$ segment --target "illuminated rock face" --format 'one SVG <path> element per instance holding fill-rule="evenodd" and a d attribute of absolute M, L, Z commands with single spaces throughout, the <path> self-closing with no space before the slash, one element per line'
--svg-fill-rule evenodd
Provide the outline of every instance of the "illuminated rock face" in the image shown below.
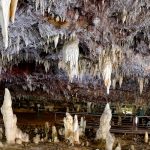
<path fill-rule="evenodd" d="M 18 128 L 16 124 L 17 122 L 17 118 L 15 114 L 13 114 L 12 105 L 11 96 L 9 91 L 6 87 L 5 91 L 4 100 L 3 104 L 1 108 L 1 112 L 3 116 L 3 118 L 5 129 L 5 134 L 7 142 L 7 143 L 12 144 L 10 143 L 15 143 L 15 139 L 18 139 L 16 138 L 23 140 L 21 141 L 27 142 L 29 141 L 29 137 L 26 133 L 22 133 L 22 131 Z"/>

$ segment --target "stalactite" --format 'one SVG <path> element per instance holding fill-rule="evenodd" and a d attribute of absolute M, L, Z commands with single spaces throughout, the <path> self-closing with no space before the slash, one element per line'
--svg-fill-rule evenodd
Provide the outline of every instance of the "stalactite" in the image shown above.
<path fill-rule="evenodd" d="M 10 13 L 9 15 L 10 10 L 10 6 L 11 0 L 1 0 L 0 3 L 0 9 L 1 7 L 0 12 L 0 22 L 2 30 L 2 33 L 5 50 L 8 46 L 8 31 L 9 19 L 10 15 L 9 17 Z"/>
<path fill-rule="evenodd" d="M 54 38 L 54 43 L 55 49 L 57 47 L 59 39 L 59 35 L 56 35 Z"/>
<path fill-rule="evenodd" d="M 46 4 L 45 0 L 35 0 L 36 10 L 37 12 L 38 8 L 39 7 L 42 15 L 44 16 L 45 12 L 45 4 L 46 6 L 45 2 Z"/>
<path fill-rule="evenodd" d="M 10 9 L 10 19 L 12 22 L 13 23 L 14 23 L 15 15 L 15 14 L 17 7 L 18 0 L 11 0 Z"/>
<path fill-rule="evenodd" d="M 79 50 L 78 43 L 79 45 L 79 41 L 77 38 L 73 40 L 71 41 L 70 41 L 64 45 L 63 50 L 63 60 L 65 63 L 69 63 L 69 68 L 68 72 L 70 81 L 72 82 L 72 81 L 74 77 L 78 77 L 78 64 Z"/>
<path fill-rule="evenodd" d="M 121 75 L 119 75 L 119 84 L 120 88 L 121 88 L 123 80 L 123 76 Z"/>
<path fill-rule="evenodd" d="M 124 7 L 122 14 L 122 23 L 124 24 L 127 18 L 127 12 L 125 8 Z"/>
<path fill-rule="evenodd" d="M 113 90 L 114 89 L 116 89 L 116 81 L 115 77 L 112 81 Z"/>
<path fill-rule="evenodd" d="M 2 33 L 4 46 L 5 50 L 8 46 L 8 30 L 9 20 L 10 18 L 13 23 L 14 23 L 16 9 L 17 7 L 18 0 L 1 0 L 0 3 L 0 24 L 2 29 Z"/>
<path fill-rule="evenodd" d="M 138 81 L 140 90 L 140 94 L 142 94 L 144 83 L 144 79 L 142 78 L 138 78 Z"/>
<path fill-rule="evenodd" d="M 110 58 L 105 58 L 103 66 L 102 76 L 103 76 L 104 83 L 107 88 L 107 94 L 109 94 L 109 90 L 111 85 L 111 78 L 112 68 L 112 64 Z"/>
<path fill-rule="evenodd" d="M 45 72 L 47 73 L 49 69 L 50 65 L 50 64 L 47 59 L 46 61 L 45 59 L 44 64 Z"/>

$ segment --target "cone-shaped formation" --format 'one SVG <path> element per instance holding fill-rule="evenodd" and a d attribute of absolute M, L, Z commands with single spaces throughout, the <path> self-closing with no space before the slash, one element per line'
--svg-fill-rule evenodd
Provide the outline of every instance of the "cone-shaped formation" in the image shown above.
<path fill-rule="evenodd" d="M 26 133 L 22 133 L 22 131 L 18 128 L 17 127 L 17 119 L 16 115 L 13 114 L 12 106 L 12 102 L 10 93 L 8 89 L 6 87 L 5 91 L 4 100 L 3 104 L 1 108 L 1 112 L 3 116 L 3 118 L 5 129 L 5 134 L 7 142 L 8 143 L 15 143 L 15 140 L 18 139 L 23 140 L 21 141 L 27 142 L 29 141 L 29 137 Z"/>
<path fill-rule="evenodd" d="M 79 128 L 77 115 L 74 116 L 74 120 L 73 122 L 73 117 L 68 113 L 66 113 L 66 117 L 64 119 L 65 135 L 65 138 L 67 141 L 68 139 L 71 144 L 77 144 L 81 143 L 79 141 L 79 132 L 80 134 L 79 130 L 80 132 Z"/>
<path fill-rule="evenodd" d="M 108 102 L 105 107 L 104 111 L 100 119 L 100 123 L 99 128 L 97 131 L 96 136 L 96 140 L 97 140 L 101 139 L 106 140 L 106 149 L 108 150 L 112 150 L 113 145 L 114 141 L 114 137 L 112 136 L 110 132 L 110 127 L 111 129 L 110 123 L 112 116 L 111 110 Z"/>

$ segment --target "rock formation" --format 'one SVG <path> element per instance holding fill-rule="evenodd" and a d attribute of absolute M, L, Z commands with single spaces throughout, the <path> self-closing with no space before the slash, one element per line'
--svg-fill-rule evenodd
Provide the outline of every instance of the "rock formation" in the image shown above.
<path fill-rule="evenodd" d="M 112 116 L 111 110 L 108 102 L 105 107 L 104 111 L 100 118 L 100 123 L 99 128 L 96 133 L 96 140 L 100 140 L 101 139 L 106 141 L 106 150 L 112 150 L 114 141 L 115 140 L 111 133 L 110 132 L 111 125 L 110 124 Z"/>
<path fill-rule="evenodd" d="M 68 139 L 71 144 L 78 144 L 80 143 L 79 138 L 80 131 L 79 128 L 78 119 L 76 114 L 74 117 L 74 121 L 73 118 L 69 113 L 66 113 L 66 117 L 64 119 L 65 135 L 65 138 L 67 141 Z"/>
<path fill-rule="evenodd" d="M 3 116 L 4 125 L 5 129 L 5 134 L 8 145 L 9 144 L 15 143 L 15 139 L 19 139 L 24 142 L 28 142 L 29 140 L 29 136 L 25 133 L 22 132 L 17 126 L 17 118 L 15 114 L 13 114 L 12 106 L 12 102 L 10 93 L 8 89 L 6 87 L 5 92 L 3 104 L 1 108 L 1 112 Z"/>

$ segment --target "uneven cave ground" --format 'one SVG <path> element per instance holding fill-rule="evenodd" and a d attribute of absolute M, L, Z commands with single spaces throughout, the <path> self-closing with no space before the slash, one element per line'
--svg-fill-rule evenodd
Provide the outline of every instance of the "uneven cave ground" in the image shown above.
<path fill-rule="evenodd" d="M 112 113 L 111 127 L 110 132 L 114 134 L 116 138 L 113 150 L 119 141 L 121 145 L 122 150 L 132 150 L 131 145 L 134 145 L 134 149 L 139 150 L 150 150 L 150 142 L 144 143 L 144 136 L 145 132 L 150 133 L 150 87 L 149 79 L 150 75 L 150 0 L 18 0 L 0 0 L 0 103 L 2 106 L 5 87 L 10 90 L 12 98 L 12 107 L 14 112 L 17 116 L 17 125 L 23 131 L 29 133 L 31 142 L 20 145 L 7 145 L 5 136 L 3 132 L 2 144 L 4 143 L 3 149 L 9 150 L 26 149 L 63 149 L 90 149 L 88 150 L 104 149 L 105 141 L 95 141 L 96 130 L 98 129 L 101 115 L 105 106 L 109 101 L 111 107 Z M 59 136 L 60 143 L 46 142 L 41 142 L 35 145 L 32 140 L 35 135 L 34 131 L 36 127 L 42 138 L 45 136 L 44 130 L 45 122 L 49 122 L 50 128 L 55 125 L 57 130 L 63 126 L 63 119 L 67 111 L 73 115 L 78 114 L 78 120 L 81 116 L 85 117 L 87 124 L 85 136 L 80 138 L 81 144 L 77 145 L 71 146 L 65 141 L 63 136 Z M 0 124 L 4 132 L 4 122 L 0 114 Z M 48 135 L 51 139 L 51 129 Z M 86 147 L 86 141 L 90 143 Z"/>

